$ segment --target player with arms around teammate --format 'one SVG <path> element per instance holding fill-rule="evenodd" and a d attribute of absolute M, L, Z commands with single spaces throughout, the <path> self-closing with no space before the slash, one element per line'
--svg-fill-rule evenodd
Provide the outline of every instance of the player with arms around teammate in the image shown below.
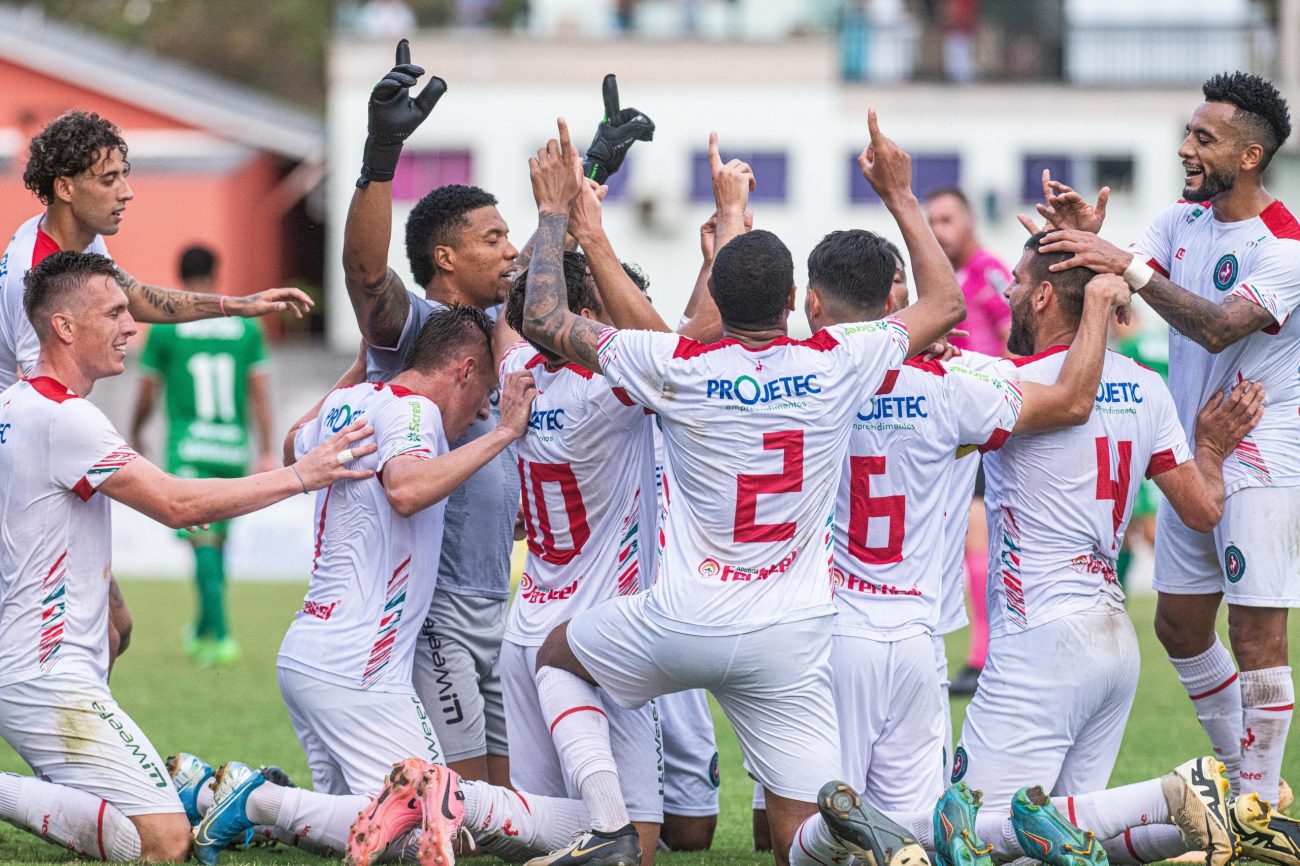
<path fill-rule="evenodd" d="M 25 309 L 40 340 L 40 354 L 29 376 L 0 393 L 0 510 L 6 516 L 0 554 L 0 734 L 40 778 L 0 773 L 0 818 L 88 856 L 106 860 L 185 860 L 190 850 L 189 827 L 163 762 L 145 735 L 115 701 L 107 686 L 107 609 L 111 567 L 110 498 L 175 528 L 234 517 L 345 478 L 368 478 L 371 472 L 343 465 L 374 451 L 374 444 L 351 446 L 370 431 L 357 421 L 291 466 L 241 479 L 181 479 L 165 473 L 128 447 L 100 410 L 85 399 L 97 380 L 123 372 L 126 344 L 136 330 L 117 268 L 103 255 L 68 252 L 49 256 L 26 276 Z"/>
<path fill-rule="evenodd" d="M 131 425 L 131 442 L 141 454 L 143 428 L 153 411 L 161 385 L 167 414 L 167 470 L 181 477 L 239 477 L 247 471 L 250 453 L 250 414 L 261 448 L 254 465 L 257 471 L 266 471 L 278 465 L 272 443 L 266 349 L 259 326 L 247 319 L 221 318 L 174 325 L 160 324 L 150 328 L 141 357 L 142 376 Z M 197 532 L 181 531 L 194 548 L 198 615 L 187 643 L 188 654 L 202 665 L 229 664 L 238 659 L 239 647 L 227 630 L 224 594 L 225 575 L 224 548 L 229 523 L 219 522 Z M 209 292 L 215 288 L 216 256 L 205 247 L 195 246 L 182 253 L 179 269 L 183 286 L 194 292 Z"/>
<path fill-rule="evenodd" d="M 1223 520 L 1211 533 L 1196 530 L 1163 504 L 1157 517 L 1155 586 L 1159 593 L 1155 626 L 1214 748 L 1228 767 L 1234 787 L 1275 802 L 1294 699 L 1286 629 L 1288 610 L 1300 604 L 1300 547 L 1295 543 L 1300 519 L 1300 318 L 1292 315 L 1300 301 L 1300 222 L 1263 187 L 1263 172 L 1292 129 L 1286 104 L 1273 85 L 1253 75 L 1239 72 L 1212 77 L 1203 86 L 1204 101 L 1193 110 L 1179 154 L 1186 172 L 1183 200 L 1160 213 L 1129 252 L 1097 237 L 1104 215 L 1104 197 L 1095 208 L 1064 187 L 1043 209 L 1060 231 L 1049 236 L 1047 249 L 1075 254 L 1059 267 L 1079 265 L 1121 275 L 1169 325 L 1170 389 L 1186 429 L 1207 397 L 1244 379 L 1260 381 L 1268 397 L 1262 421 L 1239 445 L 1223 470 L 1226 495 Z M 1227 597 L 1230 641 L 1236 664 L 1214 634 L 1215 613 Z"/>
<path fill-rule="evenodd" d="M 764 784 L 778 861 L 784 863 L 797 824 L 814 811 L 820 771 L 840 766 L 829 674 L 830 538 L 834 493 L 859 395 L 874 391 L 905 358 L 948 331 L 965 310 L 947 261 L 912 248 L 926 275 L 918 302 L 895 320 L 830 327 L 809 341 L 792 341 L 785 333 L 794 298 L 793 263 L 785 246 L 769 232 L 751 232 L 722 245 L 713 264 L 710 288 L 727 337 L 711 347 L 669 334 L 604 328 L 567 310 L 560 259 L 569 210 L 582 185 L 576 157 L 561 120 L 561 143 L 553 141 L 530 162 L 540 222 L 524 307 L 525 336 L 625 389 L 633 399 L 661 415 L 665 452 L 665 548 L 656 583 L 648 592 L 593 607 L 551 633 L 539 654 L 538 691 L 560 758 L 592 812 L 593 830 L 544 862 L 636 865 L 640 852 L 621 795 L 604 715 L 594 712 L 598 685 L 623 706 L 638 706 L 658 695 L 701 686 L 713 691 L 739 733 L 748 770 Z M 869 179 L 910 239 L 927 232 L 920 207 L 910 190 L 910 158 L 880 133 L 870 113 L 872 142 L 863 158 Z M 754 175 L 743 164 L 711 159 L 721 236 L 742 219 Z"/>

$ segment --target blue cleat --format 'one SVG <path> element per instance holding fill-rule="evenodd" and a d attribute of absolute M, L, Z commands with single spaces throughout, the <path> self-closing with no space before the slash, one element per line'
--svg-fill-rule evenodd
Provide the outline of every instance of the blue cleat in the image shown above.
<path fill-rule="evenodd" d="M 201 818 L 198 809 L 197 798 L 203 787 L 214 774 L 213 768 L 193 754 L 182 752 L 167 758 L 166 766 L 191 827 L 197 825 Z"/>
<path fill-rule="evenodd" d="M 990 855 L 994 847 L 983 842 L 976 833 L 976 814 L 981 805 L 980 791 L 971 791 L 965 783 L 959 783 L 948 788 L 937 802 L 934 815 L 934 841 L 936 857 L 939 866 L 994 866 Z"/>
<path fill-rule="evenodd" d="M 1053 866 L 1109 866 L 1108 858 L 1102 846 L 1091 831 L 1081 830 L 1062 816 L 1039 786 L 1022 788 L 1013 796 L 1011 821 L 1013 829 L 1022 849 L 1028 857 Z"/>
<path fill-rule="evenodd" d="M 231 761 L 222 766 L 213 777 L 214 795 L 212 805 L 194 830 L 194 851 L 199 862 L 205 866 L 215 866 L 220 851 L 234 843 L 243 842 L 254 824 L 247 816 L 246 806 L 250 793 L 267 781 L 259 771 L 243 763 Z"/>
<path fill-rule="evenodd" d="M 865 866 L 930 866 L 929 858 L 917 840 L 902 827 L 864 801 L 850 785 L 841 781 L 831 781 L 824 785 L 818 795 L 817 802 L 820 814 L 833 835 Z"/>

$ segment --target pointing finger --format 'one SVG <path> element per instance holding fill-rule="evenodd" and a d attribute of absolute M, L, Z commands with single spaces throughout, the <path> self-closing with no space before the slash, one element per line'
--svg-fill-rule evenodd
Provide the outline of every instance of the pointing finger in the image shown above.
<path fill-rule="evenodd" d="M 572 146 L 569 133 L 569 129 L 566 121 L 562 116 L 557 119 L 557 124 L 559 135 L 560 152 L 565 155 L 571 154 Z"/>
<path fill-rule="evenodd" d="M 409 44 L 408 40 L 404 38 L 398 42 L 396 49 L 396 65 L 404 65 L 409 64 L 411 58 Z"/>
<path fill-rule="evenodd" d="M 877 144 L 882 137 L 878 124 L 877 114 L 874 108 L 869 108 L 868 113 L 868 127 L 871 140 L 873 144 Z"/>
<path fill-rule="evenodd" d="M 608 73 L 604 78 L 602 88 L 605 115 L 603 120 L 607 123 L 612 121 L 619 111 L 619 97 L 616 76 Z"/>
<path fill-rule="evenodd" d="M 715 131 L 711 131 L 709 137 L 709 155 L 711 168 L 712 172 L 716 174 L 722 167 L 722 163 L 719 151 L 718 140 L 718 135 Z"/>

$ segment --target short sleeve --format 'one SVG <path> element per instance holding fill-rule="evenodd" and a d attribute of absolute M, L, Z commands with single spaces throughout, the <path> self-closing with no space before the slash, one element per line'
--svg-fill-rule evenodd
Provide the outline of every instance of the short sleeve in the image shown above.
<path fill-rule="evenodd" d="M 695 341 L 674 334 L 635 330 L 607 328 L 601 332 L 598 342 L 598 361 L 602 371 L 612 388 L 621 389 L 635 402 L 654 411 L 662 411 L 666 404 L 671 404 L 671 384 L 668 374 L 669 364 L 675 358 L 689 357 L 691 348 L 699 346 Z"/>
<path fill-rule="evenodd" d="M 1275 325 L 1264 330 L 1269 333 L 1275 333 L 1284 324 L 1300 302 L 1300 242 L 1287 239 L 1279 239 L 1262 248 L 1252 265 L 1249 272 L 1242 275 L 1236 287 L 1229 293 L 1229 297 L 1242 297 L 1264 308 L 1274 317 Z"/>
<path fill-rule="evenodd" d="M 77 399 L 64 402 L 60 407 L 60 419 L 51 426 L 50 471 L 56 485 L 75 493 L 84 501 L 91 497 L 99 485 L 140 455 L 127 446 L 124 440 L 101 411 L 88 401 Z"/>
<path fill-rule="evenodd" d="M 140 366 L 156 377 L 161 375 L 166 367 L 167 356 L 170 345 L 169 337 L 174 331 L 174 326 L 155 324 L 149 328 L 139 360 Z"/>
<path fill-rule="evenodd" d="M 1021 390 L 1016 383 L 995 373 L 983 372 L 960 366 L 951 366 L 945 379 L 955 417 L 960 444 L 977 446 L 982 453 L 997 450 L 1009 438 L 1017 423 L 1022 402 Z"/>
<path fill-rule="evenodd" d="M 311 450 L 320 444 L 320 432 L 321 424 L 320 417 L 316 416 L 297 430 L 294 441 L 294 450 L 295 460 L 300 460 Z"/>
<path fill-rule="evenodd" d="M 395 345 L 391 347 L 380 347 L 367 344 L 367 380 L 373 382 L 382 382 L 389 381 L 400 372 L 407 354 L 414 343 L 422 327 L 434 308 L 427 300 L 414 295 L 408 292 L 409 301 L 407 317 L 400 335 Z"/>
<path fill-rule="evenodd" d="M 1148 225 L 1140 240 L 1128 248 L 1135 254 L 1141 256 L 1146 263 L 1166 277 L 1169 275 L 1175 221 L 1181 210 L 1181 205 L 1172 205 L 1159 213 Z"/>
<path fill-rule="evenodd" d="M 1178 466 L 1192 458 L 1187 436 L 1179 420 L 1172 396 L 1162 381 L 1153 375 L 1143 386 L 1147 393 L 1147 400 L 1155 414 L 1154 420 L 1156 433 L 1151 456 L 1144 474 L 1146 478 L 1151 479 Z"/>
<path fill-rule="evenodd" d="M 895 316 L 881 320 L 833 325 L 824 329 L 823 333 L 845 348 L 864 383 L 874 393 L 888 371 L 898 369 L 907 358 L 909 343 L 908 331 L 904 322 Z"/>
<path fill-rule="evenodd" d="M 499 369 L 499 379 L 503 381 L 507 374 L 523 370 L 536 351 L 526 340 L 516 343 L 507 349 L 502 357 Z"/>
<path fill-rule="evenodd" d="M 371 416 L 377 450 L 378 464 L 375 471 L 380 472 L 389 461 L 400 456 L 413 456 L 422 459 L 430 459 L 446 451 L 446 441 L 437 407 L 430 400 L 413 395 L 388 402 Z"/>
<path fill-rule="evenodd" d="M 30 374 L 39 357 L 40 351 L 39 337 L 25 314 L 12 324 L 12 334 L 14 354 L 19 367 L 25 375 Z"/>

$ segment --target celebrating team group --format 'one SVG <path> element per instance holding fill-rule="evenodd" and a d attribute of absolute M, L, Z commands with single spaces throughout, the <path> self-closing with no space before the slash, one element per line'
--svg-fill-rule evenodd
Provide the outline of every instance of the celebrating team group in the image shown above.
<path fill-rule="evenodd" d="M 1199 850 L 1213 866 L 1244 858 L 1300 866 L 1300 823 L 1282 814 L 1291 796 L 1280 774 L 1294 698 L 1286 639 L 1287 609 L 1300 605 L 1300 306 L 1300 223 L 1263 189 L 1263 171 L 1291 131 L 1287 105 L 1270 83 L 1240 71 L 1208 79 L 1179 148 L 1186 188 L 1127 250 L 1100 238 L 1108 191 L 1092 202 L 1050 177 L 1008 287 L 1011 358 L 956 349 L 948 339 L 967 311 L 954 271 L 912 189 L 911 160 L 869 114 L 860 170 L 896 224 L 891 231 L 832 230 L 807 254 L 806 340 L 787 334 L 799 296 L 791 252 L 774 233 L 754 228 L 748 195 L 764 179 L 708 141 L 715 213 L 700 229 L 701 270 L 676 331 L 650 304 L 646 275 L 620 259 L 600 220 L 606 180 L 655 125 L 605 81 L 605 115 L 584 158 L 565 123 L 528 164 L 537 210 L 536 233 L 517 250 L 489 192 L 458 184 L 429 191 L 405 226 L 413 293 L 389 265 L 393 179 L 405 139 L 429 119 L 448 86 L 413 63 L 403 39 L 393 69 L 373 88 L 362 169 L 346 220 L 342 267 L 363 342 L 356 362 L 285 437 L 285 468 L 241 478 L 176 478 L 140 456 L 87 398 L 97 380 L 121 373 L 136 320 L 169 322 L 300 309 L 307 296 L 280 288 L 236 300 L 140 284 L 106 254 L 131 195 L 126 141 L 98 115 L 70 111 L 33 139 L 25 180 L 47 209 L 18 230 L 0 266 L 0 733 L 36 775 L 0 774 L 0 818 L 94 859 L 216 862 L 223 849 L 272 840 L 361 866 L 395 859 L 446 866 L 476 850 L 536 866 L 650 866 L 657 848 L 707 849 L 718 813 L 717 757 L 706 691 L 732 723 L 778 865 L 987 866 L 1027 857 L 1057 866 L 1161 861 Z M 108 689 L 108 672 L 130 629 L 111 567 L 109 499 L 178 529 L 223 520 L 313 492 L 311 584 L 277 654 L 278 684 L 313 777 L 308 789 L 273 768 L 180 752 L 165 760 Z M 1208 736 L 1213 755 L 1170 755 L 1165 776 L 1107 789 L 1138 684 L 1139 649 L 1115 567 L 1142 478 L 1158 485 L 1155 628 Z M 989 657 L 953 749 L 942 634 L 960 626 L 967 511 L 982 463 L 989 531 Z M 1170 380 L 1107 347 L 1109 321 L 1126 319 L 1134 293 L 1169 323 Z M 527 538 L 527 559 L 507 612 L 511 533 Z M 1215 636 L 1216 613 L 1227 601 L 1230 648 Z"/>

